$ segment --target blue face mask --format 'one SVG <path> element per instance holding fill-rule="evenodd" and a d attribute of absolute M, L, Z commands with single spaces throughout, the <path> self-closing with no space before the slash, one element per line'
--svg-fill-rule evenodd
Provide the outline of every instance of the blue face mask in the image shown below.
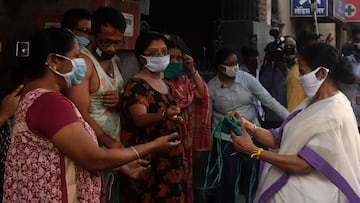
<path fill-rule="evenodd" d="M 82 48 L 86 46 L 90 43 L 90 40 L 84 37 L 77 35 L 75 35 L 75 37 L 77 40 L 80 48 Z"/>
<path fill-rule="evenodd" d="M 85 77 L 86 71 L 87 70 L 85 60 L 82 58 L 77 58 L 71 59 L 65 56 L 58 54 L 54 54 L 58 57 L 71 61 L 72 65 L 72 70 L 69 72 L 64 74 L 57 71 L 48 65 L 49 68 L 56 74 L 63 77 L 67 85 L 67 88 L 73 87 L 79 85 Z"/>

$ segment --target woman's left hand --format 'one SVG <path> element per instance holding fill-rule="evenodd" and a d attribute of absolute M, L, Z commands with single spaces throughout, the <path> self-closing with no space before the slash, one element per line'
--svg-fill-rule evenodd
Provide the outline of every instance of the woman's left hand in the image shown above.
<path fill-rule="evenodd" d="M 184 54 L 183 55 L 183 63 L 190 73 L 194 70 L 195 70 L 194 64 L 194 60 L 193 59 L 190 55 Z"/>
<path fill-rule="evenodd" d="M 118 168 L 117 168 L 113 170 L 118 170 L 127 176 L 133 179 L 138 180 L 143 180 L 148 178 L 151 166 L 149 161 L 143 159 L 140 159 L 133 161 Z"/>
<path fill-rule="evenodd" d="M 253 153 L 257 148 L 253 143 L 244 125 L 241 126 L 242 134 L 241 136 L 237 136 L 232 130 L 231 132 L 231 136 L 235 150 L 249 155 Z"/>

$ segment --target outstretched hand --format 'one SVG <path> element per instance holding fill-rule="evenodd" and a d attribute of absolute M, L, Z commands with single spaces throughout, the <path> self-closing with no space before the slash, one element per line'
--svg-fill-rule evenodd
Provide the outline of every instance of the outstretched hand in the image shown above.
<path fill-rule="evenodd" d="M 154 140 L 155 148 L 154 152 L 161 152 L 166 153 L 172 149 L 177 147 L 181 142 L 179 136 L 177 132 L 175 132 L 169 135 L 161 136 L 157 138 Z"/>
<path fill-rule="evenodd" d="M 234 111 L 230 111 L 226 113 L 226 115 L 231 117 L 234 116 L 237 118 L 237 123 L 241 126 L 242 126 L 246 127 L 249 123 L 252 124 L 249 121 L 241 116 L 240 115 L 238 112 Z"/>
<path fill-rule="evenodd" d="M 148 178 L 151 166 L 149 161 L 142 159 L 138 159 L 115 169 L 113 170 L 118 170 L 127 176 L 133 179 L 137 180 L 141 180 L 146 179 Z"/>
<path fill-rule="evenodd" d="M 334 38 L 331 33 L 327 33 L 329 34 L 327 35 L 324 42 L 328 44 L 332 44 L 331 43 L 334 39 Z"/>
<path fill-rule="evenodd" d="M 235 150 L 249 155 L 254 152 L 255 149 L 256 151 L 256 147 L 253 143 L 250 136 L 246 130 L 245 126 L 243 124 L 241 127 L 242 133 L 242 136 L 237 136 L 232 130 L 231 132 L 231 136 Z"/>

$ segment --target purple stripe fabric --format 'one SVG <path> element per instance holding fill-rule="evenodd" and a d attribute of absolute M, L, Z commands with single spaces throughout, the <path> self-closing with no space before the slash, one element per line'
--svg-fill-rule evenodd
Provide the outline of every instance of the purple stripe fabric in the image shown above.
<path fill-rule="evenodd" d="M 272 196 L 277 192 L 286 184 L 289 177 L 286 173 L 282 176 L 276 181 L 267 189 L 261 195 L 259 199 L 259 203 L 264 203 Z"/>
<path fill-rule="evenodd" d="M 310 148 L 305 146 L 300 152 L 299 155 L 300 156 L 308 162 L 322 174 L 326 177 L 341 190 L 348 199 L 350 203 L 358 203 L 360 202 L 360 198 L 353 189 L 343 176 L 316 152 Z"/>
<path fill-rule="evenodd" d="M 274 184 L 269 187 L 261 196 L 259 200 L 259 202 L 265 202 L 274 194 L 284 185 L 285 185 L 288 179 L 288 175 L 286 174 L 284 174 L 284 175 L 274 182 Z M 301 110 L 301 109 L 291 113 L 283 122 L 281 126 L 279 128 L 279 134 L 275 129 L 271 129 L 269 130 L 272 134 L 276 142 L 276 143 L 280 143 L 280 142 L 282 138 L 283 130 L 286 124 L 296 116 Z M 259 183 L 264 167 L 265 163 L 262 161 L 260 161 L 259 172 Z"/>
<path fill-rule="evenodd" d="M 271 129 L 269 130 L 272 134 L 276 142 L 277 143 L 279 144 L 281 140 L 283 132 L 283 130 L 286 124 L 296 116 L 301 110 L 302 109 L 298 110 L 293 112 L 284 120 L 279 128 L 279 132 L 275 131 L 277 130 Z"/>

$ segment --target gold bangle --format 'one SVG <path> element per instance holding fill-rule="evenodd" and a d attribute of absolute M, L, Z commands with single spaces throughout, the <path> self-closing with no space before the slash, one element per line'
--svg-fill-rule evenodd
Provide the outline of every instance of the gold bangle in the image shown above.
<path fill-rule="evenodd" d="M 250 154 L 250 158 L 254 158 L 254 157 L 258 160 L 260 160 L 260 157 L 264 150 L 263 148 L 258 148 L 257 150 L 253 151 L 251 155 Z"/>
<path fill-rule="evenodd" d="M 137 159 L 140 159 L 141 158 L 139 153 L 134 146 L 130 146 L 131 148 L 135 153 L 137 157 Z"/>
<path fill-rule="evenodd" d="M 162 119 L 164 122 L 167 118 L 166 111 L 168 110 L 164 110 L 162 114 Z"/>

